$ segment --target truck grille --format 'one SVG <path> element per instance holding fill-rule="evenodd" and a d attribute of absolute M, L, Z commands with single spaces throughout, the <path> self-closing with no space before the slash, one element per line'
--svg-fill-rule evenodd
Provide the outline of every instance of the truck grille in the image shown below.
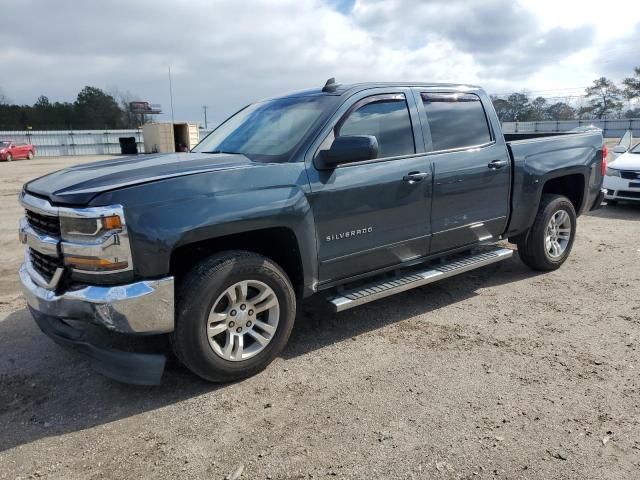
<path fill-rule="evenodd" d="M 29 249 L 29 254 L 33 268 L 48 281 L 52 279 L 55 273 L 56 269 L 62 266 L 60 259 L 56 257 L 45 255 L 33 249 Z"/>
<path fill-rule="evenodd" d="M 26 217 L 30 226 L 34 229 L 54 237 L 60 237 L 60 222 L 59 217 L 55 216 L 43 215 L 30 210 L 26 210 Z"/>
<path fill-rule="evenodd" d="M 640 179 L 640 172 L 632 171 L 621 171 L 620 174 L 622 179 L 627 179 L 631 180 Z"/>

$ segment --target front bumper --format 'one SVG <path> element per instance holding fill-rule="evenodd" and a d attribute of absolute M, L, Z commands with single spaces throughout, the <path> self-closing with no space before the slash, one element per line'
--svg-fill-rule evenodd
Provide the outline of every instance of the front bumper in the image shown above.
<path fill-rule="evenodd" d="M 640 184 L 640 179 L 634 180 L 624 179 L 619 177 L 605 176 L 603 187 L 606 188 L 605 199 L 612 200 L 619 200 L 640 201 L 640 187 L 636 186 Z"/>
<path fill-rule="evenodd" d="M 86 321 L 100 325 L 111 331 L 130 334 L 155 334 L 172 332 L 174 328 L 174 277 L 137 282 L 125 285 L 111 286 L 88 286 L 58 294 L 36 284 L 29 273 L 27 264 L 22 264 L 19 273 L 24 295 L 30 308 L 45 315 L 70 320 Z"/>
<path fill-rule="evenodd" d="M 94 370 L 112 379 L 129 384 L 154 386 L 160 384 L 166 361 L 165 355 L 161 354 L 126 352 L 103 347 L 99 347 L 83 340 L 85 332 L 72 326 L 58 318 L 42 314 L 41 312 L 29 307 L 33 318 L 43 332 L 61 346 L 72 349 L 86 357 Z"/>
<path fill-rule="evenodd" d="M 117 286 L 88 286 L 58 294 L 35 283 L 30 274 L 28 261 L 20 267 L 19 274 L 23 291 L 32 316 L 42 331 L 60 345 L 73 349 L 86 356 L 91 362 L 93 368 L 104 375 L 122 382 L 141 385 L 159 385 L 166 361 L 165 355 L 122 351 L 96 346 L 84 340 L 85 331 L 74 327 L 66 321 L 86 322 L 99 325 L 110 331 L 128 334 L 155 334 L 171 332 L 174 328 L 174 281 L 172 277 Z"/>

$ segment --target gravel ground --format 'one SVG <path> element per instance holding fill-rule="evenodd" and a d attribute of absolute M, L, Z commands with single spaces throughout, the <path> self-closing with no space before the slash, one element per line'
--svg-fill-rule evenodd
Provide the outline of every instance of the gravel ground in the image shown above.
<path fill-rule="evenodd" d="M 131 387 L 110 381 L 93 372 L 87 362 L 55 345 L 36 328 L 19 295 L 16 274 L 22 250 L 17 241 L 16 228 L 20 210 L 15 196 L 25 180 L 85 159 L 74 157 L 0 164 L 3 177 L 0 194 L 5 200 L 0 221 L 0 478 L 180 478 L 211 479 L 404 478 L 640 478 L 640 206 L 621 204 L 581 217 L 576 244 L 569 260 L 559 271 L 540 275 L 529 270 L 516 258 L 339 314 L 329 313 L 320 298 L 302 304 L 288 348 L 264 373 L 235 384 L 216 386 L 204 383 L 179 366 L 171 363 L 161 387 Z"/>

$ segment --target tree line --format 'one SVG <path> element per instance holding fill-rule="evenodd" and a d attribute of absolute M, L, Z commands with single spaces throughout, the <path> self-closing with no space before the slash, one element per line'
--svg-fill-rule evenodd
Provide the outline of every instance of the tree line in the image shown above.
<path fill-rule="evenodd" d="M 78 94 L 75 102 L 52 102 L 45 96 L 40 96 L 33 105 L 12 105 L 0 90 L 0 130 L 23 130 L 27 129 L 42 130 L 103 129 L 117 129 L 136 128 L 148 120 L 147 116 L 132 113 L 129 108 L 129 103 L 132 99 L 132 94 L 117 92 L 111 95 L 96 87 L 86 86 Z"/>
<path fill-rule="evenodd" d="M 568 101 L 549 102 L 546 98 L 539 96 L 531 100 L 526 93 L 513 93 L 504 98 L 493 95 L 491 97 L 494 106 L 500 120 L 504 122 L 525 121 L 592 119 L 617 118 L 640 118 L 640 106 L 623 111 L 623 100 L 640 100 L 640 67 L 635 67 L 633 76 L 625 78 L 620 87 L 606 77 L 601 77 L 593 81 L 592 85 L 586 88 L 584 98 L 586 105 L 572 106 Z"/>
<path fill-rule="evenodd" d="M 132 113 L 129 108 L 129 102 L 133 99 L 131 94 L 118 92 L 110 94 L 96 87 L 86 86 L 78 94 L 74 102 L 52 102 L 45 96 L 40 96 L 32 106 L 11 104 L 0 89 L 0 130 L 24 130 L 30 128 L 36 130 L 106 129 L 136 128 L 148 121 L 149 117 Z M 585 91 L 586 105 L 574 106 L 568 101 L 550 102 L 541 95 L 531 100 L 526 92 L 509 94 L 505 99 L 492 94 L 491 99 L 500 120 L 504 122 L 522 121 L 563 120 L 617 118 L 640 118 L 640 106 L 623 112 L 623 100 L 640 100 L 640 67 L 635 67 L 633 76 L 625 78 L 620 87 L 606 77 L 597 78 Z"/>

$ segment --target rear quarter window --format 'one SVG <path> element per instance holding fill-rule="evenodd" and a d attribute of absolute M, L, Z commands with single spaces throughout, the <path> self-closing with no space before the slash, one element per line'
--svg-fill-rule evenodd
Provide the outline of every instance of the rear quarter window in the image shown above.
<path fill-rule="evenodd" d="M 485 111 L 479 97 L 473 94 L 447 93 L 422 93 L 421 97 L 425 108 L 432 141 L 432 150 L 437 151 L 472 147 L 486 144 L 492 141 L 491 135 Z"/>

